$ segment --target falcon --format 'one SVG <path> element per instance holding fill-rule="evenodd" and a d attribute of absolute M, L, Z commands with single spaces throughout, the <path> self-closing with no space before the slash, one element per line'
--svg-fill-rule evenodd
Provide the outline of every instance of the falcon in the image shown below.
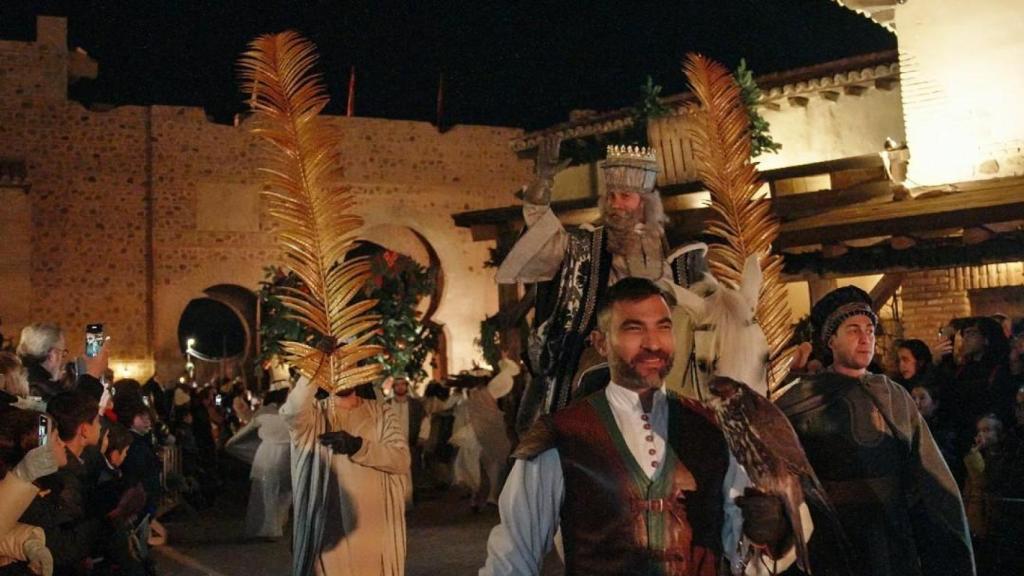
<path fill-rule="evenodd" d="M 849 550 L 835 511 L 811 466 L 792 426 L 782 411 L 766 398 L 742 383 L 727 377 L 715 376 L 708 384 L 710 394 L 705 403 L 714 411 L 732 454 L 745 469 L 755 489 L 780 498 L 795 540 L 798 567 L 808 575 L 812 574 L 806 538 L 800 508 L 805 501 L 827 519 L 827 529 L 836 531 L 836 540 L 840 546 L 841 560 L 835 563 L 841 574 L 854 574 L 849 558 Z"/>

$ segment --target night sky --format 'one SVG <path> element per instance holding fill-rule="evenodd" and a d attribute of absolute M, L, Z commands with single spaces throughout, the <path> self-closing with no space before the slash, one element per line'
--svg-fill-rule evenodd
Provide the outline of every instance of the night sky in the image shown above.
<path fill-rule="evenodd" d="M 99 79 L 72 86 L 71 97 L 85 103 L 146 104 L 150 103 L 201 106 L 219 121 L 227 122 L 244 107 L 237 86 L 235 62 L 249 40 L 262 33 L 296 29 L 317 43 L 334 113 L 344 110 L 350 65 L 358 69 L 356 115 L 402 119 L 434 120 L 438 78 L 444 73 L 446 124 L 471 123 L 541 128 L 565 120 L 571 109 L 611 110 L 634 103 L 647 74 L 670 95 L 684 89 L 680 64 L 686 52 L 697 50 L 734 67 L 743 56 L 757 75 L 896 47 L 896 38 L 870 21 L 827 0 L 696 0 L 669 2 L 588 0 L 533 1 L 337 0 L 73 0 L 55 1 L 0 0 L 0 38 L 32 40 L 36 13 L 68 16 L 70 44 L 84 48 L 100 65 Z"/>

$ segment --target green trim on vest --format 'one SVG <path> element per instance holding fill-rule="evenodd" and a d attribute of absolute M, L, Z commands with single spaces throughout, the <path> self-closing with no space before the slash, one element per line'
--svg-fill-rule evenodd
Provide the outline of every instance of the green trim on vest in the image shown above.
<path fill-rule="evenodd" d="M 664 462 L 656 473 L 653 479 L 647 477 L 629 449 L 612 413 L 606 394 L 602 392 L 588 396 L 587 400 L 595 411 L 611 438 L 621 460 L 625 462 L 633 481 L 634 497 L 640 501 L 649 501 L 673 498 L 671 491 L 673 471 L 679 462 L 678 458 L 667 439 L 665 445 L 666 453 Z M 666 550 L 665 525 L 665 515 L 671 513 L 670 507 L 662 506 L 660 511 L 647 508 L 644 512 L 647 531 L 647 547 L 653 550 Z"/>

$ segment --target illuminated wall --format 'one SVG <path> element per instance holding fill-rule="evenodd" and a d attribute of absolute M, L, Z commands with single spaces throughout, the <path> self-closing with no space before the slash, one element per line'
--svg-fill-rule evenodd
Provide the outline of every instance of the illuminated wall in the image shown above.
<path fill-rule="evenodd" d="M 977 2 L 958 0 L 913 0 L 897 6 L 895 19 L 901 63 L 903 106 L 908 142 L 911 152 L 909 177 L 913 185 L 928 185 L 1024 174 L 1024 76 L 1021 72 L 1024 61 L 1024 5 L 1018 0 L 988 0 Z"/>

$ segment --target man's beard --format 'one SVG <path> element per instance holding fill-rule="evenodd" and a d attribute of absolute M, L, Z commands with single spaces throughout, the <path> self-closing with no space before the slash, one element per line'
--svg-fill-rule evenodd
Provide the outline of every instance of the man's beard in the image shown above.
<path fill-rule="evenodd" d="M 607 231 L 609 251 L 614 254 L 625 255 L 636 253 L 640 248 L 640 235 L 636 233 L 637 224 L 641 223 L 641 216 L 639 211 L 631 212 L 622 212 L 608 209 L 604 216 L 604 221 Z"/>
<path fill-rule="evenodd" d="M 610 372 L 613 380 L 617 384 L 630 389 L 641 389 L 651 387 L 659 387 L 670 372 L 674 362 L 674 355 L 661 351 L 641 351 L 634 357 L 632 362 L 628 362 L 612 351 L 608 358 Z M 634 367 L 634 363 L 642 362 L 652 357 L 656 357 L 663 361 L 663 365 L 658 371 L 656 381 L 650 381 L 640 374 Z"/>
<path fill-rule="evenodd" d="M 634 212 L 623 212 L 607 209 L 603 217 L 607 238 L 607 246 L 610 253 L 616 255 L 624 257 L 636 257 L 641 256 L 660 259 L 662 255 L 658 249 L 652 247 L 660 247 L 663 242 L 663 228 L 659 225 L 650 225 L 645 223 L 642 208 Z M 645 244 L 649 253 L 645 254 Z"/>

